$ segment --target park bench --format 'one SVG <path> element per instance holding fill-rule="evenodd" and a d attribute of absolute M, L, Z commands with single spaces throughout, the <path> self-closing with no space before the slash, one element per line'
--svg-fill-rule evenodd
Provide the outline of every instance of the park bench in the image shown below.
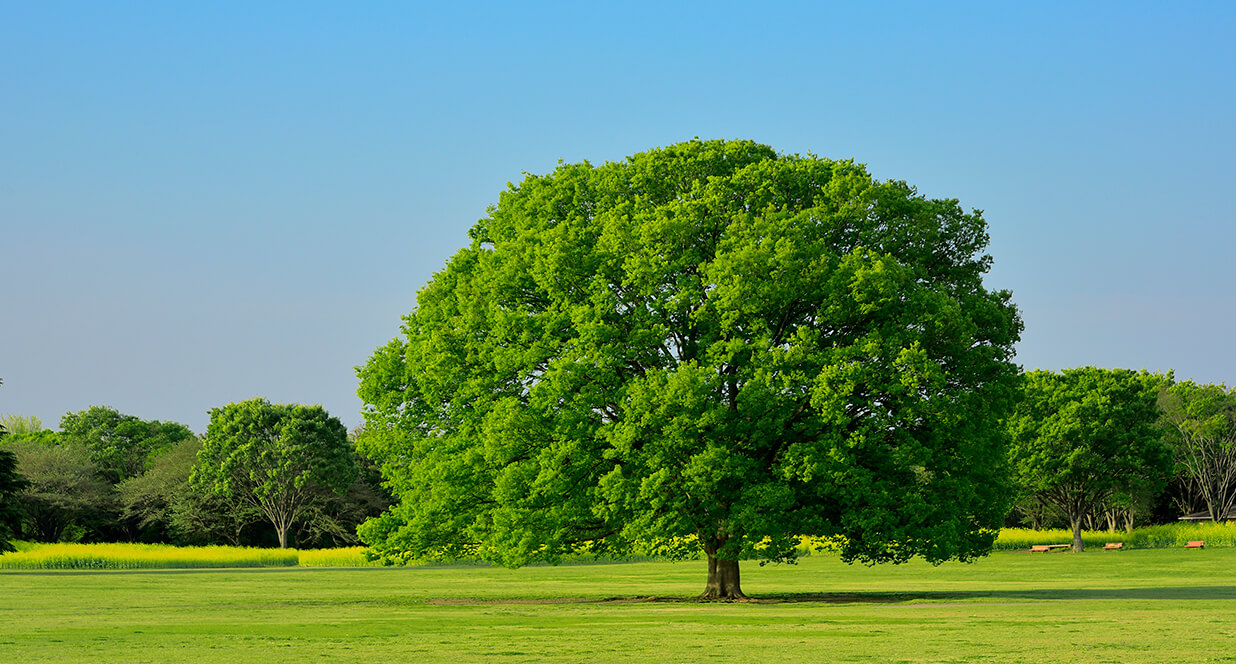
<path fill-rule="evenodd" d="M 1030 552 L 1048 552 L 1052 549 L 1059 548 L 1071 548 L 1071 545 L 1067 544 L 1055 544 L 1051 545 L 1032 545 Z"/>
<path fill-rule="evenodd" d="M 1199 540 L 1197 541 L 1188 541 L 1184 548 L 1204 548 L 1204 541 Z"/>
<path fill-rule="evenodd" d="M 1108 542 L 1103 546 L 1103 550 L 1118 550 L 1123 548 L 1123 542 Z"/>

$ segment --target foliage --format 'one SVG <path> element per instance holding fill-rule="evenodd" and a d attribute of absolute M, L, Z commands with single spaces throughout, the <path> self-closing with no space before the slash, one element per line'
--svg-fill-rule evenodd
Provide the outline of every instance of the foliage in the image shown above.
<path fill-rule="evenodd" d="M 195 437 L 183 441 L 152 458 L 149 470 L 118 485 L 117 489 L 123 509 L 120 517 L 134 520 L 156 539 L 183 545 L 202 545 L 224 543 L 236 546 L 253 542 L 245 536 L 247 530 L 262 519 L 263 515 L 252 505 L 234 496 L 220 496 L 190 482 L 203 443 Z"/>
<path fill-rule="evenodd" d="M 1085 516 L 1123 493 L 1131 494 L 1135 488 L 1161 487 L 1170 473 L 1171 457 L 1157 427 L 1156 393 L 1166 378 L 1126 370 L 1085 367 L 1060 372 L 1037 371 L 1026 374 L 1023 399 L 1008 422 L 1012 439 L 1011 456 L 1023 491 L 1054 507 L 1068 519 L 1074 534 L 1074 550 L 1081 551 L 1083 544 L 1080 534 Z"/>
<path fill-rule="evenodd" d="M 72 528 L 82 529 L 97 523 L 102 515 L 113 507 L 110 487 L 99 477 L 99 469 L 84 446 L 74 443 L 47 445 L 29 439 L 6 443 L 7 449 L 16 455 L 18 471 L 29 482 L 17 498 L 22 513 L 20 537 L 45 542 L 57 542 Z"/>
<path fill-rule="evenodd" d="M 174 544 L 205 545 L 224 543 L 233 546 L 251 545 L 260 542 L 253 535 L 253 530 L 266 519 L 258 508 L 238 495 L 220 495 L 210 492 L 209 487 L 191 482 L 184 493 L 180 494 L 169 506 L 168 525 L 170 539 Z"/>
<path fill-rule="evenodd" d="M 1159 405 L 1170 434 L 1167 439 L 1172 443 L 1176 459 L 1190 488 L 1201 497 L 1212 520 L 1221 521 L 1228 518 L 1229 513 L 1236 511 L 1236 389 L 1230 390 L 1223 385 L 1199 385 L 1190 381 L 1183 381 L 1163 388 L 1159 396 Z"/>
<path fill-rule="evenodd" d="M 14 549 L 9 540 L 17 535 L 20 530 L 20 524 L 21 514 L 19 506 L 19 495 L 28 486 L 28 482 L 18 471 L 18 464 L 16 454 L 6 449 L 0 449 L 0 554 Z"/>
<path fill-rule="evenodd" d="M 326 493 L 323 500 L 310 506 L 306 511 L 297 539 L 299 544 L 323 547 L 349 547 L 358 544 L 357 529 L 363 522 L 379 515 L 392 505 L 391 497 L 381 485 L 380 472 L 372 461 L 355 453 L 354 462 L 358 471 L 355 479 L 344 494 Z"/>
<path fill-rule="evenodd" d="M 17 443 L 34 443 L 45 446 L 54 446 L 59 445 L 62 439 L 58 432 L 45 429 L 30 431 L 23 431 L 4 436 L 3 441 L 3 445 L 11 445 Z"/>
<path fill-rule="evenodd" d="M 792 560 L 799 536 L 844 536 L 844 558 L 863 562 L 968 559 L 984 554 L 1008 506 L 1003 434 L 997 423 L 1012 405 L 1017 369 L 1009 362 L 1021 325 L 1007 292 L 988 292 L 981 281 L 990 264 L 984 220 L 950 200 L 927 200 L 903 182 L 875 182 L 861 166 L 813 157 L 785 156 L 755 143 L 695 140 L 604 165 L 569 164 L 511 187 L 470 233 L 472 242 L 422 289 L 399 337 L 377 351 L 359 371 L 366 421 L 362 449 L 379 462 L 399 505 L 361 529 L 362 538 L 382 555 L 478 555 L 512 566 L 578 552 L 628 551 L 636 541 L 674 547 L 688 536 L 737 581 L 735 562 L 760 544 L 767 560 Z"/>
<path fill-rule="evenodd" d="M 10 540 L 20 532 L 20 512 L 18 502 L 18 494 L 28 486 L 28 481 L 18 472 L 16 455 L 7 449 L 0 449 L 0 554 L 14 549 Z M 15 422 L 11 415 L 0 419 L 0 440 L 20 429 L 20 422 Z"/>
<path fill-rule="evenodd" d="M 13 414 L 8 414 L 0 417 L 0 431 L 6 432 L 9 435 L 19 436 L 38 432 L 44 429 L 41 420 L 34 416 L 25 416 Z"/>
<path fill-rule="evenodd" d="M 191 437 L 177 443 L 169 449 L 151 459 L 150 468 L 141 474 L 124 480 L 116 486 L 121 508 L 120 518 L 135 521 L 140 529 L 153 533 L 160 538 L 166 538 L 171 531 L 173 505 L 178 501 L 183 501 L 191 490 L 189 480 L 202 442 L 195 437 Z"/>
<path fill-rule="evenodd" d="M 185 426 L 174 422 L 146 421 L 132 415 L 127 415 L 105 406 L 92 406 L 84 411 L 64 414 L 60 423 L 61 437 L 68 441 L 82 444 L 90 450 L 92 458 L 99 466 L 104 477 L 113 484 L 138 475 L 144 471 L 151 456 L 193 437 L 193 433 Z"/>
<path fill-rule="evenodd" d="M 346 430 L 338 419 L 329 415 L 321 406 L 274 404 L 258 398 L 213 409 L 191 482 L 217 496 L 247 503 L 262 513 L 274 526 L 281 548 L 287 548 L 289 530 L 330 492 L 343 493 L 355 479 L 357 472 Z"/>

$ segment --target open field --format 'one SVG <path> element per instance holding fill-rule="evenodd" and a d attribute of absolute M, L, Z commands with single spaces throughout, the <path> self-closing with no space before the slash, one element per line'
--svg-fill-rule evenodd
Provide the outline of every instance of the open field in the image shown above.
<path fill-rule="evenodd" d="M 813 556 L 794 566 L 743 565 L 744 587 L 758 602 L 709 605 L 680 600 L 703 589 L 704 564 L 654 562 L 503 569 L 471 567 L 84 571 L 0 571 L 0 662 L 304 662 L 469 662 L 768 661 L 792 656 L 796 661 L 999 662 L 1093 662 L 1236 661 L 1236 548 L 1189 550 L 1174 549 L 1050 554 L 998 553 L 975 564 L 851 567 L 828 555 Z"/>

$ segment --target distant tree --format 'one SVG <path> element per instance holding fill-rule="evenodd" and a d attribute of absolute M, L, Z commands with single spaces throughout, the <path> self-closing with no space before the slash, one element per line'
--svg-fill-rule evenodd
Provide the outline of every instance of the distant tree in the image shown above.
<path fill-rule="evenodd" d="M 140 530 L 154 531 L 159 539 L 166 538 L 170 532 L 172 505 L 190 490 L 189 479 L 197 460 L 197 453 L 201 446 L 200 440 L 193 436 L 179 442 L 169 449 L 153 457 L 149 469 L 139 475 L 126 479 L 116 486 L 121 508 L 120 518 L 133 521 Z"/>
<path fill-rule="evenodd" d="M 11 451 L 4 449 L 0 449 L 0 553 L 14 550 L 10 540 L 20 532 L 21 511 L 19 502 L 21 493 L 28 485 L 27 480 L 18 472 L 16 455 Z"/>
<path fill-rule="evenodd" d="M 252 538 L 253 531 L 266 520 L 264 515 L 250 503 L 234 495 L 221 496 L 210 492 L 207 487 L 191 483 L 184 492 L 176 496 L 168 509 L 168 523 L 170 539 L 173 543 L 183 545 L 199 545 L 226 544 L 234 546 L 255 546 L 263 543 Z"/>
<path fill-rule="evenodd" d="M 17 471 L 17 463 L 16 456 L 8 450 L 0 449 L 0 553 L 15 550 L 10 540 L 14 535 L 14 525 L 19 522 L 19 512 L 16 494 L 26 487 L 27 482 Z M 0 419 L 0 439 L 6 436 L 8 432 L 6 425 L 8 418 Z"/>
<path fill-rule="evenodd" d="M 511 567 L 580 551 L 625 553 L 649 545 L 680 557 L 702 552 L 708 561 L 704 598 L 741 598 L 739 559 L 793 560 L 800 536 L 836 536 L 844 561 L 899 562 L 918 556 L 934 562 L 985 555 L 1008 508 L 1005 443 L 999 422 L 1012 404 L 1017 371 L 1010 359 L 1022 325 L 1008 293 L 985 288 L 987 227 L 978 211 L 965 212 L 955 200 L 928 200 L 904 182 L 876 182 L 859 164 L 783 154 L 750 141 L 694 141 L 637 154 L 616 164 L 566 164 L 509 188 L 469 233 L 471 240 L 420 292 L 399 338 L 378 349 L 359 372 L 367 429 L 360 446 L 378 461 L 400 504 L 362 528 L 362 537 L 378 554 L 426 556 L 480 555 Z"/>
<path fill-rule="evenodd" d="M 34 416 L 25 416 L 13 414 L 8 414 L 0 417 L 0 431 L 5 431 L 9 434 L 19 436 L 35 433 L 44 430 L 40 419 Z"/>
<path fill-rule="evenodd" d="M 17 497 L 22 514 L 22 538 L 45 542 L 58 542 L 72 525 L 87 530 L 99 526 L 100 517 L 113 508 L 110 487 L 100 476 L 98 467 L 85 447 L 75 443 L 49 445 L 30 440 L 5 443 L 7 448 L 16 455 L 18 472 L 26 478 L 28 485 Z"/>
<path fill-rule="evenodd" d="M 392 498 L 383 487 L 380 472 L 376 465 L 369 459 L 357 454 L 354 459 L 358 470 L 357 477 L 343 495 L 327 494 L 324 501 L 308 510 L 298 533 L 297 542 L 309 543 L 318 547 L 341 546 L 352 546 L 360 544 L 357 533 L 358 526 L 371 518 L 378 516 L 392 505 Z"/>
<path fill-rule="evenodd" d="M 67 440 L 85 445 L 109 482 L 115 484 L 144 472 L 152 455 L 195 436 L 186 426 L 173 422 L 147 421 L 132 415 L 123 414 L 107 406 L 92 406 L 85 410 L 64 415 L 60 422 L 61 436 Z"/>
<path fill-rule="evenodd" d="M 0 448 L 0 553 L 15 550 L 9 539 L 17 535 L 20 525 L 19 495 L 28 485 L 28 481 L 18 472 L 16 455 L 10 450 Z M 0 439 L 9 434 L 6 425 L 10 421 L 6 417 L 4 423 L 0 425 Z"/>
<path fill-rule="evenodd" d="M 1068 521 L 1073 533 L 1073 551 L 1082 552 L 1081 530 L 1087 515 L 1095 513 L 1121 493 L 1138 486 L 1161 488 L 1171 470 L 1171 454 L 1157 426 L 1156 393 L 1165 378 L 1126 370 L 1088 367 L 1055 372 L 1037 371 L 1026 374 L 1024 397 L 1009 421 L 1012 463 L 1023 490 L 1058 510 Z"/>
<path fill-rule="evenodd" d="M 1177 463 L 1181 468 L 1186 480 L 1201 498 L 1212 520 L 1219 522 L 1226 520 L 1229 513 L 1236 509 L 1236 389 L 1229 390 L 1225 385 L 1200 385 L 1191 381 L 1182 381 L 1166 387 L 1160 392 L 1159 403 L 1164 420 L 1168 426 L 1168 439 L 1172 445 Z"/>
<path fill-rule="evenodd" d="M 55 446 L 60 444 L 62 440 L 58 432 L 46 429 L 33 430 L 35 431 L 24 430 L 20 433 L 6 435 L 4 439 L 7 444 L 11 445 L 19 443 L 35 443 L 46 446 Z"/>
<path fill-rule="evenodd" d="M 346 430 L 338 419 L 331 416 L 320 406 L 273 404 L 260 398 L 211 409 L 211 417 L 191 482 L 220 497 L 246 502 L 262 513 L 274 527 L 281 547 L 286 548 L 293 528 L 314 506 L 319 505 L 331 493 L 343 493 L 355 479 L 357 472 Z"/>

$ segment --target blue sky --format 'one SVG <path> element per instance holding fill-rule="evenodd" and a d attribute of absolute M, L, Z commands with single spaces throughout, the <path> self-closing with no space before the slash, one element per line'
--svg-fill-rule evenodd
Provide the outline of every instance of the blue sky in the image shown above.
<path fill-rule="evenodd" d="M 258 395 L 280 402 L 321 403 L 350 427 L 360 423 L 354 368 L 397 331 L 418 290 L 466 240 L 466 232 L 509 181 L 551 170 L 559 160 L 601 162 L 695 137 L 755 139 L 784 152 L 856 159 L 879 178 L 907 180 L 925 194 L 985 210 L 995 263 L 987 284 L 1012 290 L 1027 324 L 1017 359 L 1028 369 L 1089 365 L 1167 370 L 1199 381 L 1236 383 L 1232 186 L 1236 179 L 1236 6 L 1231 3 L 695 3 L 260 3 L 29 3 L 0 0 L 0 389 L 0 413 L 35 415 L 54 428 L 63 414 L 101 403 L 144 418 L 180 421 L 201 433 L 211 408 Z"/>

